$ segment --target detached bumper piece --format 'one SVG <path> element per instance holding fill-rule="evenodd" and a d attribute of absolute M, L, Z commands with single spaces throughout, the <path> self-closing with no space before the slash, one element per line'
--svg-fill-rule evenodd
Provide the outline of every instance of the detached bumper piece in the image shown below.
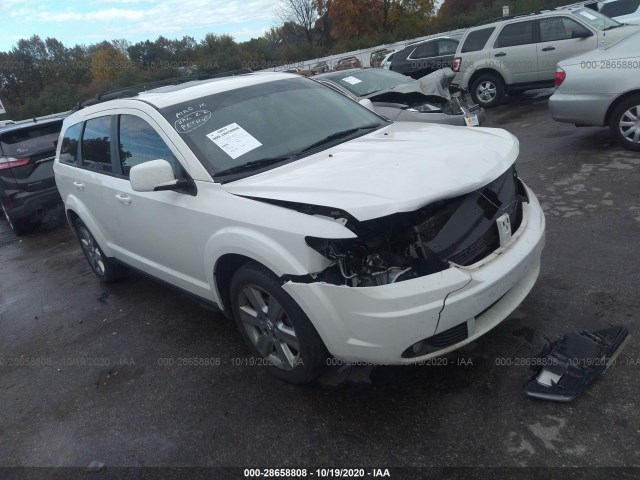
<path fill-rule="evenodd" d="M 539 355 L 541 368 L 524 386 L 525 395 L 535 398 L 560 402 L 567 402 L 571 401 L 584 391 L 593 380 L 608 369 L 625 346 L 630 337 L 627 328 L 622 325 L 592 332 L 572 332 L 565 335 L 560 339 L 546 346 Z"/>

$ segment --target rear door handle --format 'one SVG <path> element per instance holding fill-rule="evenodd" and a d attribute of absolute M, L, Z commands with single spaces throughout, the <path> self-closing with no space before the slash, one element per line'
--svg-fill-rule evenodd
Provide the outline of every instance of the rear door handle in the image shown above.
<path fill-rule="evenodd" d="M 506 53 L 502 52 L 498 53 L 493 56 L 498 57 L 506 56 Z"/>
<path fill-rule="evenodd" d="M 123 194 L 115 194 L 115 196 L 118 200 L 121 203 L 127 205 L 131 203 L 131 197 L 128 196 Z"/>
<path fill-rule="evenodd" d="M 555 50 L 555 47 L 551 46 L 549 46 L 544 48 L 543 47 L 542 51 L 551 51 Z"/>
<path fill-rule="evenodd" d="M 73 182 L 74 186 L 79 190 L 84 190 L 85 187 L 84 183 L 78 182 Z"/>

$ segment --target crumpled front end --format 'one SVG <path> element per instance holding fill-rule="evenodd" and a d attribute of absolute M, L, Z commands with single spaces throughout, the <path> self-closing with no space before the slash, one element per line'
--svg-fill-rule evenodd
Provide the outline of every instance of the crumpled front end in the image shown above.
<path fill-rule="evenodd" d="M 359 236 L 357 240 L 336 241 L 308 238 L 309 245 L 333 261 L 332 266 L 305 279 L 292 278 L 282 286 L 307 313 L 332 355 L 347 361 L 361 361 L 393 364 L 412 363 L 456 349 L 485 333 L 507 317 L 524 299 L 537 279 L 544 240 L 544 216 L 535 195 L 518 180 L 513 167 L 485 187 L 456 198 L 440 201 L 416 211 L 353 224 L 353 220 L 341 220 Z"/>

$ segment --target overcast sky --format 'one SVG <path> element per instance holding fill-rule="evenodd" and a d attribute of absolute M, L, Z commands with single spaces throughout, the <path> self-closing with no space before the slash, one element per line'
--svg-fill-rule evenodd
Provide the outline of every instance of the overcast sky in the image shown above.
<path fill-rule="evenodd" d="M 171 39 L 190 35 L 200 40 L 209 32 L 220 34 L 225 33 L 232 35 L 237 42 L 259 36 L 277 23 L 273 17 L 278 0 L 0 0 L 0 51 L 9 51 L 20 38 L 28 38 L 35 34 L 43 38 L 54 37 L 67 46 L 96 43 L 103 40 L 124 39 L 134 43 L 148 39 L 154 40 L 161 35 Z"/>

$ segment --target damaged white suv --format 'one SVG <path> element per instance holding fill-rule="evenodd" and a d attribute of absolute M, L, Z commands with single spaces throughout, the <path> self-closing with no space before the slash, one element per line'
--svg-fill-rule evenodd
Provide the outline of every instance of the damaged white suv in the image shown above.
<path fill-rule="evenodd" d="M 235 320 L 252 353 L 275 375 L 290 382 L 310 381 L 321 371 L 328 354 L 346 362 L 410 364 L 454 350 L 484 334 L 508 316 L 532 289 L 538 275 L 545 228 L 544 217 L 536 197 L 515 174 L 518 140 L 504 130 L 415 123 L 391 123 L 335 91 L 293 74 L 263 73 L 172 84 L 141 93 L 126 90 L 83 104 L 64 122 L 54 167 L 57 184 L 65 204 L 67 217 L 95 274 L 106 283 L 121 278 L 128 268 L 137 269 L 214 304 Z"/>

